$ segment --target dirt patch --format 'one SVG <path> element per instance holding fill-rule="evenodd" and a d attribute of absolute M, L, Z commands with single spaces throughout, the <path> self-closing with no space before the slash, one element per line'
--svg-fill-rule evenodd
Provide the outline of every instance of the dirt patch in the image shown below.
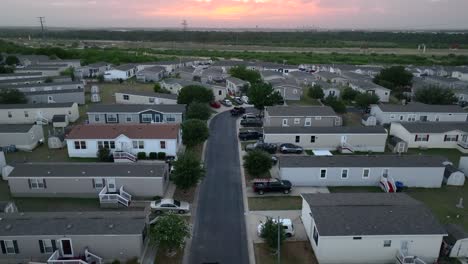
<path fill-rule="evenodd" d="M 296 264 L 301 263 L 318 264 L 309 241 L 299 241 L 295 242 L 286 242 L 282 244 L 281 251 L 281 264 Z M 277 255 L 273 253 L 272 249 L 269 248 L 267 244 L 263 243 L 254 244 L 255 258 L 257 264 L 277 264 Z"/>
<path fill-rule="evenodd" d="M 164 251 L 159 251 L 158 249 L 158 253 L 155 259 L 155 264 L 178 264 L 182 263 L 183 259 L 183 257 L 184 249 L 179 249 L 174 256 L 167 256 Z"/>
<path fill-rule="evenodd" d="M 183 190 L 177 187 L 174 193 L 174 199 L 176 199 L 182 201 L 186 201 L 190 203 L 193 203 L 197 187 L 193 187 L 187 190 Z"/>

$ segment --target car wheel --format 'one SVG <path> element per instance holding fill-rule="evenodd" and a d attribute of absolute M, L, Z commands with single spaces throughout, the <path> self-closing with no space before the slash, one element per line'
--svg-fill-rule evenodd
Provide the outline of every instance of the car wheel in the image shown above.
<path fill-rule="evenodd" d="M 159 215 L 160 214 L 162 214 L 162 211 L 160 210 L 156 210 L 155 213 Z"/>
<path fill-rule="evenodd" d="M 292 234 L 290 233 L 286 233 L 286 237 L 289 238 L 293 237 L 292 236 Z"/>
<path fill-rule="evenodd" d="M 183 210 L 179 210 L 178 213 L 180 214 L 184 214 L 187 213 Z"/>
<path fill-rule="evenodd" d="M 303 152 L 300 150 L 299 150 L 295 153 L 300 154 Z"/>
<path fill-rule="evenodd" d="M 283 190 L 284 194 L 289 194 L 290 192 L 290 190 L 284 190 L 284 192 Z"/>
<path fill-rule="evenodd" d="M 263 190 L 259 190 L 258 193 L 259 195 L 263 195 L 264 193 L 264 191 Z"/>

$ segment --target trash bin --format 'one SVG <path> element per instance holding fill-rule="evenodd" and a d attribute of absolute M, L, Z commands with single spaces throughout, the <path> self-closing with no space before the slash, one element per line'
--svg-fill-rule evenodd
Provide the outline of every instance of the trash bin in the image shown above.
<path fill-rule="evenodd" d="M 405 187 L 403 183 L 399 181 L 396 181 L 395 184 L 397 192 L 401 192 L 403 191 Z"/>

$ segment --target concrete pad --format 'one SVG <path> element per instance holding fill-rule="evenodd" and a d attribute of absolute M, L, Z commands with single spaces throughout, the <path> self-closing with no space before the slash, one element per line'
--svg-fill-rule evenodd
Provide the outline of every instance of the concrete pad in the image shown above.
<path fill-rule="evenodd" d="M 302 211 L 298 210 L 289 210 L 287 211 L 249 211 L 247 214 L 247 230 L 254 243 L 260 243 L 265 242 L 257 235 L 257 228 L 260 223 L 260 221 L 265 222 L 268 217 L 277 218 L 278 216 L 281 218 L 288 218 L 292 220 L 295 230 L 295 234 L 293 237 L 285 239 L 288 241 L 307 241 L 308 239 L 304 226 L 300 217 Z"/>
<path fill-rule="evenodd" d="M 289 194 L 285 194 L 280 192 L 267 192 L 262 195 L 260 195 L 254 192 L 252 187 L 253 186 L 249 185 L 246 190 L 247 194 L 247 197 L 261 197 L 290 196 L 299 196 L 303 193 L 329 193 L 329 191 L 327 187 L 293 187 L 290 193 Z"/>

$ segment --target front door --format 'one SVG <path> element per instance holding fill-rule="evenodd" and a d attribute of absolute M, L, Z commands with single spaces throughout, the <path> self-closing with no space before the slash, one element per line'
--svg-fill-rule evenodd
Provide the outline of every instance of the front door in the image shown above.
<path fill-rule="evenodd" d="M 462 142 L 466 143 L 468 139 L 468 135 L 462 135 Z"/>
<path fill-rule="evenodd" d="M 341 137 L 341 144 L 343 144 L 347 143 L 347 136 L 345 135 Z"/>
<path fill-rule="evenodd" d="M 60 246 L 61 252 L 63 257 L 72 257 L 74 256 L 73 251 L 71 239 L 61 239 L 60 242 Z"/>
<path fill-rule="evenodd" d="M 107 178 L 106 182 L 107 186 L 109 192 L 116 192 L 117 190 L 116 184 L 115 182 L 115 178 Z"/>

